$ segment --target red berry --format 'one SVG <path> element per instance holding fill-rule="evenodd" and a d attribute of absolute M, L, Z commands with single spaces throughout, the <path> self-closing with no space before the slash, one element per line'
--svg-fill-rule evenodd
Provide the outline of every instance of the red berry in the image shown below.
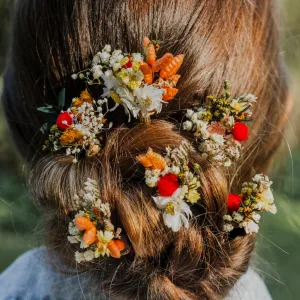
<path fill-rule="evenodd" d="M 57 127 L 62 130 L 65 130 L 70 127 L 73 123 L 73 119 L 69 113 L 70 112 L 62 112 L 58 117 L 56 123 Z"/>
<path fill-rule="evenodd" d="M 240 202 L 241 204 L 242 199 L 239 195 L 235 194 L 229 194 L 228 197 L 228 210 L 229 212 L 238 211 L 239 207 L 240 207 Z"/>
<path fill-rule="evenodd" d="M 233 136 L 235 139 L 236 140 L 240 142 L 244 141 L 248 139 L 248 133 L 249 131 L 247 125 L 243 124 L 245 123 L 237 122 L 237 124 L 236 122 L 232 131 Z"/>
<path fill-rule="evenodd" d="M 131 68 L 132 66 L 133 65 L 131 60 L 129 60 L 129 62 L 124 65 L 124 68 L 128 69 L 126 68 Z"/>
<path fill-rule="evenodd" d="M 167 174 L 161 178 L 158 182 L 158 191 L 160 195 L 160 196 L 167 197 L 172 196 L 175 191 L 179 188 L 179 180 L 177 176 L 173 174 Z"/>

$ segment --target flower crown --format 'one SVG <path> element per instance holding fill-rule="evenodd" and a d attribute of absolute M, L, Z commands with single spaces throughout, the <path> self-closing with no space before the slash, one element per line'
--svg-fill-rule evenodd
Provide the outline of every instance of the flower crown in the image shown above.
<path fill-rule="evenodd" d="M 89 86 L 102 86 L 103 92 L 99 99 L 95 99 L 87 88 L 79 97 L 73 99 L 71 106 L 65 111 L 60 112 L 55 125 L 51 127 L 49 138 L 44 145 L 45 150 L 55 151 L 65 149 L 67 155 L 73 155 L 75 163 L 82 152 L 89 156 L 97 155 L 102 147 L 104 129 L 110 129 L 113 125 L 109 118 L 118 106 L 122 106 L 130 122 L 132 117 L 146 123 L 150 123 L 150 116 L 161 112 L 162 106 L 173 100 L 178 91 L 176 85 L 181 76 L 177 73 L 185 59 L 183 54 L 175 56 L 168 52 L 158 60 L 156 52 L 159 47 L 159 42 L 150 40 L 145 36 L 144 41 L 144 53 L 124 53 L 120 50 L 112 50 L 110 45 L 106 45 L 102 50 L 95 55 L 90 68 L 72 75 L 73 80 L 81 79 Z M 40 111 L 47 111 L 50 107 L 39 108 Z M 112 102 L 114 107 L 109 107 Z"/>

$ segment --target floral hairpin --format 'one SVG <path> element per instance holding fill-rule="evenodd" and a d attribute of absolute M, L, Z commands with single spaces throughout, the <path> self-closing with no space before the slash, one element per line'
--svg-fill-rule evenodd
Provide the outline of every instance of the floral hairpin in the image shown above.
<path fill-rule="evenodd" d="M 186 118 L 187 119 L 183 124 L 183 129 L 190 132 L 194 135 L 199 150 L 204 158 L 208 158 L 223 166 L 228 167 L 240 157 L 241 146 L 241 142 L 246 140 L 248 137 L 248 128 L 245 123 L 251 120 L 252 113 L 251 108 L 256 101 L 256 97 L 251 94 L 243 97 L 230 98 L 229 85 L 226 80 L 224 87 L 225 91 L 218 99 L 212 96 L 208 97 L 209 104 L 205 107 L 200 107 L 194 110 L 190 109 L 187 111 Z"/>
<path fill-rule="evenodd" d="M 128 253 L 125 248 L 125 244 L 121 239 L 121 231 L 120 227 L 115 230 L 114 226 L 111 222 L 111 217 L 110 204 L 102 202 L 96 180 L 88 179 L 85 183 L 85 187 L 82 195 L 74 197 L 74 210 L 78 211 L 73 221 L 69 223 L 69 232 L 68 241 L 73 244 L 80 243 L 80 248 L 86 251 L 75 253 L 75 258 L 78 263 L 85 261 L 90 261 L 101 256 L 110 256 L 115 258 L 119 258 Z"/>
<path fill-rule="evenodd" d="M 242 190 L 240 195 L 232 194 L 228 195 L 228 214 L 224 216 L 224 231 L 230 232 L 236 228 L 244 228 L 246 234 L 250 234 L 258 232 L 259 227 L 258 224 L 261 217 L 259 212 L 264 211 L 268 211 L 276 215 L 277 209 L 274 203 L 274 198 L 271 189 L 272 182 L 270 181 L 268 177 L 262 174 L 258 174 L 253 178 L 253 182 L 247 182 L 242 185 Z"/>
<path fill-rule="evenodd" d="M 183 53 L 174 57 L 172 53 L 167 53 L 159 59 L 157 59 L 156 48 L 159 48 L 159 43 L 154 41 L 150 41 L 148 37 L 144 37 L 144 55 L 140 53 L 124 53 L 120 50 L 116 50 L 111 53 L 111 46 L 107 45 L 99 52 L 94 57 L 92 61 L 92 68 L 72 75 L 73 79 L 79 78 L 85 80 L 88 85 L 99 85 L 104 86 L 104 91 L 102 98 L 110 98 L 114 101 L 115 105 L 110 111 L 114 110 L 120 105 L 122 105 L 130 121 L 131 117 L 138 118 L 148 123 L 150 115 L 161 112 L 162 104 L 174 99 L 178 91 L 175 87 L 180 77 L 177 73 L 183 62 L 184 58 Z"/>
<path fill-rule="evenodd" d="M 167 152 L 165 158 L 155 152 L 150 147 L 147 153 L 137 156 L 137 160 L 146 168 L 145 174 L 146 184 L 152 188 L 157 188 L 158 195 L 152 198 L 157 206 L 163 213 L 164 224 L 175 232 L 179 231 L 183 224 L 185 228 L 189 228 L 189 218 L 193 215 L 188 203 L 193 204 L 198 202 L 201 198 L 199 193 L 200 185 L 199 179 L 197 173 L 199 169 L 199 165 L 195 164 L 191 166 L 188 160 L 188 153 L 191 149 L 189 144 L 185 142 L 178 148 L 171 149 L 169 146 L 166 150 Z"/>
<path fill-rule="evenodd" d="M 103 87 L 103 93 L 99 99 L 94 99 L 88 89 L 82 92 L 79 97 L 73 99 L 71 106 L 65 111 L 60 112 L 55 124 L 51 128 L 49 137 L 44 146 L 45 150 L 55 151 L 65 149 L 67 155 L 73 155 L 75 163 L 82 152 L 90 156 L 98 155 L 102 147 L 104 130 L 112 127 L 113 123 L 109 121 L 110 115 L 118 106 L 122 106 L 130 121 L 132 116 L 148 123 L 151 115 L 161 112 L 162 106 L 173 100 L 178 91 L 176 85 L 180 77 L 177 73 L 183 62 L 184 58 L 182 54 L 175 56 L 169 52 L 157 60 L 156 48 L 160 47 L 158 43 L 145 37 L 144 42 L 144 53 L 124 53 L 120 50 L 115 50 L 111 53 L 111 46 L 107 45 L 93 57 L 91 68 L 72 75 L 73 80 L 82 79 L 89 86 L 97 85 Z M 40 107 L 38 110 L 44 112 L 53 114 L 53 106 Z M 114 103 L 113 107 L 109 107 L 109 103 Z"/>

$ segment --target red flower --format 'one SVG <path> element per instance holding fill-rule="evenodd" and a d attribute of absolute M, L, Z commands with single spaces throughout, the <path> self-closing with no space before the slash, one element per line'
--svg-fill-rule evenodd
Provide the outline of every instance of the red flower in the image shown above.
<path fill-rule="evenodd" d="M 240 142 L 244 141 L 248 139 L 248 132 L 249 132 L 248 128 L 244 123 L 238 122 L 237 123 L 236 122 L 232 131 L 233 136 L 235 139 L 236 140 Z"/>
<path fill-rule="evenodd" d="M 57 127 L 62 130 L 65 130 L 70 127 L 73 123 L 73 119 L 70 115 L 69 112 L 62 112 L 58 117 L 56 123 Z"/>
<path fill-rule="evenodd" d="M 158 191 L 160 195 L 160 196 L 167 197 L 172 196 L 175 191 L 179 188 L 179 180 L 177 176 L 173 174 L 167 174 L 161 178 L 158 182 Z"/>
<path fill-rule="evenodd" d="M 240 207 L 240 202 L 241 204 L 242 199 L 239 195 L 235 194 L 229 194 L 228 197 L 228 210 L 229 212 L 238 211 L 239 207 Z"/>
<path fill-rule="evenodd" d="M 128 68 L 131 68 L 132 66 L 133 65 L 131 60 L 132 56 L 128 56 L 129 60 L 128 63 L 127 63 L 122 67 L 126 69 Z"/>

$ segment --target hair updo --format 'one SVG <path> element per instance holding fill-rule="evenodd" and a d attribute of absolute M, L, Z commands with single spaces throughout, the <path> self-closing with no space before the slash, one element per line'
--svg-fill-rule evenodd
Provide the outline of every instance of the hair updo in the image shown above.
<path fill-rule="evenodd" d="M 50 249 L 56 249 L 67 263 L 74 264 L 74 248 L 67 242 L 68 224 L 72 218 L 70 212 L 72 197 L 81 190 L 87 178 L 95 179 L 99 184 L 102 200 L 111 204 L 113 223 L 123 229 L 135 254 L 121 257 L 118 261 L 108 258 L 102 258 L 92 264 L 83 264 L 82 271 L 91 268 L 99 270 L 99 288 L 106 294 L 109 289 L 113 299 L 217 299 L 225 295 L 247 269 L 254 246 L 255 234 L 230 238 L 222 231 L 223 217 L 226 213 L 227 195 L 243 182 L 250 179 L 251 175 L 265 171 L 281 140 L 280 132 L 284 124 L 281 118 L 285 110 L 286 86 L 278 42 L 278 30 L 272 1 L 266 0 L 233 1 L 169 0 L 136 1 L 132 0 L 72 1 L 21 0 L 16 2 L 10 58 L 6 73 L 3 100 L 6 116 L 15 144 L 30 166 L 30 186 L 37 205 L 46 212 L 48 223 L 47 243 Z M 178 96 L 148 125 L 140 124 L 128 125 L 122 109 L 118 111 L 119 127 L 108 131 L 104 148 L 98 157 L 86 157 L 74 165 L 70 157 L 56 153 L 46 154 L 41 151 L 41 144 L 45 138 L 39 130 L 43 121 L 34 109 L 47 104 L 54 104 L 61 89 L 65 86 L 70 96 L 78 94 L 79 88 L 70 78 L 71 74 L 87 68 L 92 57 L 105 43 L 127 52 L 138 52 L 144 36 L 149 34 L 163 42 L 159 52 L 185 53 L 185 61 L 180 71 L 181 77 Z M 243 150 L 242 158 L 228 170 L 216 167 L 193 151 L 190 156 L 191 162 L 200 164 L 201 169 L 202 201 L 193 207 L 193 217 L 189 230 L 182 229 L 176 234 L 164 226 L 159 211 L 153 202 L 151 192 L 145 188 L 143 168 L 137 164 L 135 156 L 145 152 L 150 147 L 157 152 L 164 153 L 166 146 L 178 147 L 184 139 L 191 140 L 192 136 L 179 130 L 182 112 L 194 103 L 204 103 L 208 95 L 221 94 L 224 78 L 232 82 L 232 95 L 242 95 L 249 91 L 258 97 L 258 103 L 255 107 L 251 134 Z"/>

